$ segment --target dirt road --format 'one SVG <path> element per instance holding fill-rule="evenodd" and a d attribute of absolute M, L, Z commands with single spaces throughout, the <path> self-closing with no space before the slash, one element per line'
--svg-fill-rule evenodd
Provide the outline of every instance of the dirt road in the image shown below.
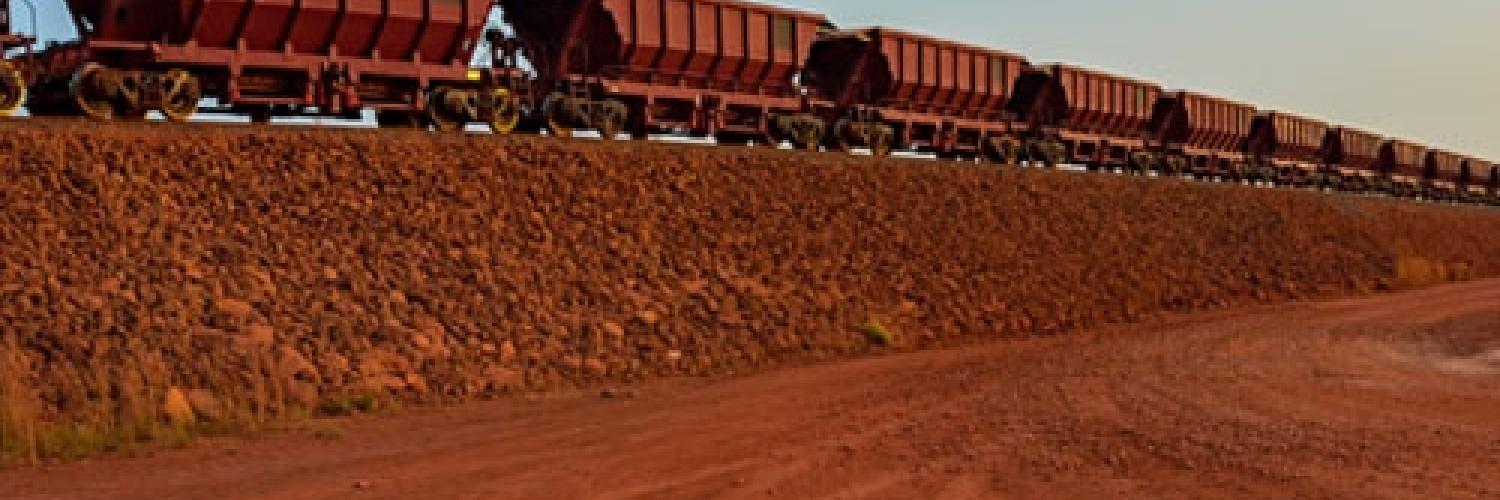
<path fill-rule="evenodd" d="M 1347 497 L 1374 498 L 1500 498 L 1500 280 L 1385 296 L 1186 318 L 1163 324 L 1109 329 L 1057 338 L 985 344 L 949 351 L 896 355 L 730 380 L 667 382 L 634 389 L 634 397 L 567 396 L 486 403 L 427 414 L 331 422 L 338 432 L 294 432 L 253 440 L 217 440 L 149 456 L 0 473 L 5 498 L 868 498 Z"/>

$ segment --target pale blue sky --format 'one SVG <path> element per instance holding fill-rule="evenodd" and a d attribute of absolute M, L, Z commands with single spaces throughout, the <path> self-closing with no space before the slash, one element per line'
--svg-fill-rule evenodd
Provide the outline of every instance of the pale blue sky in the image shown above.
<path fill-rule="evenodd" d="M 1263 108 L 1288 110 L 1500 160 L 1500 30 L 1500 0 L 998 0 L 780 0 L 781 4 L 825 13 L 842 26 L 887 24 L 1022 53 L 1036 61 L 1067 61 L 1157 81 L 1170 88 L 1191 88 L 1250 102 Z M 39 5 L 43 36 L 72 36 L 61 0 L 33 0 Z M 18 8 L 17 25 L 28 25 L 25 8 Z"/>

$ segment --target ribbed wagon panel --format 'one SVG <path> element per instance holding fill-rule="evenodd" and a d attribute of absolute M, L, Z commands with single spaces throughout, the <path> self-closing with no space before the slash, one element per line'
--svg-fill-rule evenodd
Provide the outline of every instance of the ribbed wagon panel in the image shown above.
<path fill-rule="evenodd" d="M 954 91 L 947 101 L 952 105 L 961 109 L 972 105 L 978 94 L 977 90 L 980 84 L 975 78 L 975 56 L 971 53 L 956 53 L 953 58 Z"/>
<path fill-rule="evenodd" d="M 1189 130 L 1188 146 L 1215 151 L 1236 152 L 1241 150 L 1245 141 L 1248 137 L 1256 110 L 1250 105 L 1215 97 L 1189 92 L 1180 92 L 1177 97 L 1182 101 L 1186 114 Z"/>
<path fill-rule="evenodd" d="M 379 54 L 382 59 L 413 60 L 424 63 L 445 64 L 467 61 L 482 30 L 491 5 L 490 0 L 178 0 L 168 1 L 136 0 L 68 0 L 72 14 L 96 28 L 87 36 L 92 40 L 126 42 L 192 43 L 205 48 L 287 52 L 295 54 L 326 54 L 336 49 L 339 54 L 362 57 Z"/>
<path fill-rule="evenodd" d="M 1151 83 L 1090 69 L 1058 64 L 1050 67 L 1050 72 L 1060 85 L 1068 103 L 1069 128 L 1079 131 L 1125 137 L 1136 137 L 1151 120 L 1156 100 L 1161 94 L 1161 87 Z"/>
<path fill-rule="evenodd" d="M 340 16 L 339 7 L 341 0 L 302 0 L 300 9 L 295 17 L 289 30 L 288 39 L 293 51 L 305 53 L 327 53 L 338 28 Z"/>
<path fill-rule="evenodd" d="M 502 10 L 543 79 L 556 80 L 578 75 L 726 90 L 752 91 L 756 89 L 789 95 L 792 82 L 826 18 L 821 15 L 762 4 L 731 0 L 501 0 Z"/>
<path fill-rule="evenodd" d="M 334 41 L 334 46 L 340 54 L 355 55 L 363 55 L 371 49 L 383 14 L 384 6 L 379 2 L 350 2 L 345 5 L 341 13 L 339 26 Z"/>
<path fill-rule="evenodd" d="M 1317 164 L 1333 163 L 1328 157 L 1331 147 L 1329 140 L 1330 125 L 1322 121 L 1277 111 L 1271 111 L 1257 118 L 1250 141 L 1254 143 L 1255 153 L 1268 155 L 1277 160 Z"/>
<path fill-rule="evenodd" d="M 429 23 L 419 33 L 416 46 L 422 60 L 443 62 L 448 61 L 467 62 L 470 57 L 488 19 L 490 9 L 487 3 L 459 0 L 436 0 L 430 3 Z"/>
<path fill-rule="evenodd" d="M 1384 172 L 1397 175 L 1412 176 L 1421 176 L 1424 166 L 1426 147 L 1413 142 L 1396 139 L 1389 139 L 1381 146 L 1380 157 L 1380 167 Z"/>
<path fill-rule="evenodd" d="M 1025 60 L 1016 55 L 884 27 L 874 27 L 849 30 L 824 35 L 814 47 L 803 81 L 821 97 L 849 104 L 876 105 L 955 117 L 999 114 L 1005 107 Z"/>
<path fill-rule="evenodd" d="M 1461 173 L 1461 181 L 1473 186 L 1483 186 L 1487 185 L 1491 182 L 1494 166 L 1491 162 L 1477 158 L 1466 158 L 1463 163 Z"/>
<path fill-rule="evenodd" d="M 981 52 L 977 52 L 972 55 L 980 64 L 984 68 L 978 76 L 981 85 L 976 88 L 977 101 L 974 107 L 988 111 L 1004 109 L 1013 90 L 1014 83 L 1024 64 L 1024 60 L 1018 57 L 997 55 Z"/>
<path fill-rule="evenodd" d="M 420 2 L 402 3 L 392 2 L 388 6 L 382 25 L 373 43 L 372 53 L 379 54 L 381 58 L 392 59 L 408 59 L 414 50 L 419 31 L 425 28 L 424 7 Z"/>
<path fill-rule="evenodd" d="M 251 50 L 279 50 L 284 40 L 285 29 L 292 19 L 295 0 L 256 0 L 252 9 L 250 3 L 243 1 L 239 2 L 244 10 L 243 27 L 241 31 L 246 47 Z M 233 32 L 225 35 L 233 36 Z"/>
<path fill-rule="evenodd" d="M 1338 146 L 1337 158 L 1342 165 L 1351 168 L 1374 171 L 1378 168 L 1378 163 L 1384 139 L 1380 135 L 1348 127 L 1339 127 L 1334 133 Z"/>
<path fill-rule="evenodd" d="M 736 76 L 741 73 L 750 57 L 747 35 L 749 28 L 750 11 L 739 6 L 725 5 L 717 9 L 718 23 L 719 30 L 717 36 L 720 50 L 719 59 L 712 71 L 713 79 L 720 81 L 736 81 Z"/>
<path fill-rule="evenodd" d="M 683 68 L 684 72 L 691 75 L 708 76 L 724 52 L 719 40 L 719 36 L 723 29 L 719 21 L 718 10 L 715 5 L 698 3 L 687 5 L 691 21 L 689 57 Z"/>
<path fill-rule="evenodd" d="M 1464 158 L 1456 153 L 1440 150 L 1428 150 L 1423 161 L 1423 177 L 1427 178 L 1454 181 L 1458 179 L 1464 164 Z"/>
<path fill-rule="evenodd" d="M 689 60 L 695 55 L 692 34 L 695 20 L 692 15 L 692 5 L 686 0 L 661 0 L 659 7 L 662 21 L 659 25 L 662 48 L 653 68 L 671 72 L 680 72 Z M 626 3 L 625 0 L 611 0 L 611 3 Z"/>

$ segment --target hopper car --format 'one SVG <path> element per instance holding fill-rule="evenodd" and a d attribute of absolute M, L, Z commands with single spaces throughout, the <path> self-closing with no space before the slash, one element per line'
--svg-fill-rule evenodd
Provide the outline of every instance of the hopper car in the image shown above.
<path fill-rule="evenodd" d="M 373 110 L 383 123 L 404 123 L 420 119 L 443 128 L 459 122 L 487 122 L 503 130 L 520 115 L 508 93 L 515 85 L 504 72 L 473 70 L 470 65 L 491 8 L 489 0 L 190 0 L 166 2 L 151 0 L 66 0 L 66 5 L 81 36 L 77 41 L 58 44 L 10 60 L 8 80 L 24 82 L 28 96 L 24 105 L 33 116 L 75 115 L 99 119 L 138 119 L 155 110 L 169 120 L 182 121 L 196 113 L 206 96 L 262 122 L 275 113 L 314 109 L 324 115 L 357 116 L 364 110 Z"/>
<path fill-rule="evenodd" d="M 832 25 L 824 15 L 762 4 L 725 0 L 501 0 L 499 4 L 507 23 L 513 27 L 523 54 L 535 69 L 533 108 L 545 129 L 556 135 L 571 135 L 576 128 L 596 129 L 607 140 L 624 131 L 639 139 L 654 131 L 680 131 L 699 136 L 712 136 L 723 142 L 761 141 L 779 144 L 785 140 L 807 149 L 820 145 L 826 125 L 808 112 L 795 78 L 819 33 Z"/>
<path fill-rule="evenodd" d="M 228 111 L 263 123 L 278 115 L 373 116 L 380 126 L 452 130 L 481 123 L 496 133 L 541 132 L 564 137 L 586 128 L 608 139 L 666 133 L 714 138 L 719 144 L 790 146 L 810 150 L 926 153 L 942 158 L 999 163 L 1080 164 L 1094 170 L 1112 170 L 1500 205 L 1500 173 L 1493 162 L 1329 122 L 1077 65 L 1036 63 L 1020 54 L 892 27 L 841 28 L 822 13 L 739 0 L 65 0 L 79 39 L 40 48 L 13 24 L 13 0 L 0 0 L 0 116 L 24 109 L 32 116 L 79 116 L 97 120 L 141 120 L 154 111 L 169 121 L 184 121 L 202 111 Z"/>
<path fill-rule="evenodd" d="M 903 149 L 935 153 L 941 156 L 978 155 L 997 161 L 1013 161 L 1020 152 L 1021 140 L 1029 135 L 1027 127 L 1008 106 L 1016 89 L 1017 76 L 1028 61 L 1018 55 L 887 27 L 874 27 L 826 32 L 814 44 L 800 80 L 809 90 L 816 115 L 829 124 L 827 142 L 839 149 L 867 148 L 877 155 Z"/>
<path fill-rule="evenodd" d="M 1458 183 L 1461 200 L 1469 202 L 1482 202 L 1487 199 L 1495 197 L 1500 186 L 1500 168 L 1485 160 L 1474 157 L 1465 157 L 1460 172 Z"/>
<path fill-rule="evenodd" d="M 1255 165 L 1264 166 L 1260 174 L 1275 183 L 1303 187 L 1336 188 L 1340 184 L 1338 172 L 1333 167 L 1339 164 L 1340 143 L 1334 139 L 1334 128 L 1324 121 L 1277 111 L 1259 113 L 1253 120 L 1250 133 L 1246 140 L 1245 151 Z"/>
<path fill-rule="evenodd" d="M 1027 104 L 1031 107 L 1038 105 L 1062 106 L 1055 118 L 1048 120 L 1054 127 L 1054 136 L 1060 143 L 1066 161 L 1079 161 L 1099 168 L 1128 167 L 1138 171 L 1150 168 L 1168 148 L 1160 129 L 1151 126 L 1157 103 L 1163 98 L 1164 90 L 1159 84 L 1070 65 L 1052 64 L 1033 74 L 1035 83 L 1058 94 L 1050 103 L 1039 101 Z"/>

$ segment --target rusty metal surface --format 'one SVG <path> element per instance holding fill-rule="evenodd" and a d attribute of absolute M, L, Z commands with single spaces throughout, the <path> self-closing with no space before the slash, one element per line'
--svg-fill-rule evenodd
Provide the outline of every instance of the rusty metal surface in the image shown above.
<path fill-rule="evenodd" d="M 559 80 L 577 76 L 605 78 L 644 83 L 723 90 L 752 94 L 793 95 L 792 83 L 820 29 L 829 22 L 824 15 L 762 4 L 729 0 L 550 0 L 501 0 L 504 15 L 523 42 L 526 54 L 543 80 Z"/>
<path fill-rule="evenodd" d="M 1107 134 L 1127 138 L 1133 138 L 1139 136 L 1150 120 L 1157 100 L 1162 94 L 1162 87 L 1150 82 L 1070 65 L 1056 64 L 1048 68 L 1063 90 L 1069 104 L 1068 128 L 1090 133 Z"/>
<path fill-rule="evenodd" d="M 1459 181 L 1471 185 L 1477 185 L 1482 186 L 1488 184 L 1492 180 L 1494 165 L 1493 163 L 1483 159 L 1472 157 L 1465 157 L 1460 168 Z"/>
<path fill-rule="evenodd" d="M 1026 61 L 1018 55 L 885 27 L 871 27 L 826 34 L 813 46 L 813 54 L 804 73 L 804 81 L 816 95 L 843 105 L 875 105 L 939 115 L 984 118 L 997 118 L 1002 114 L 1014 88 L 1015 81 Z"/>
<path fill-rule="evenodd" d="M 1423 164 L 1423 178 L 1450 181 L 1456 181 L 1460 177 L 1465 161 L 1461 155 L 1449 151 L 1433 149 L 1426 152 Z"/>
<path fill-rule="evenodd" d="M 1254 119 L 1250 136 L 1247 140 L 1246 151 L 1254 157 L 1276 161 L 1307 164 L 1337 164 L 1336 160 L 1330 159 L 1331 153 L 1338 147 L 1336 139 L 1330 134 L 1331 126 L 1322 121 L 1277 111 L 1263 112 Z"/>
<path fill-rule="evenodd" d="M 1332 135 L 1336 142 L 1335 151 L 1331 156 L 1334 162 L 1349 168 L 1363 170 L 1374 170 L 1377 166 L 1384 138 L 1377 134 L 1350 127 L 1340 127 L 1335 129 Z"/>
<path fill-rule="evenodd" d="M 1257 111 L 1253 106 L 1230 100 L 1188 91 L 1178 91 L 1167 94 L 1159 102 L 1153 115 L 1151 127 L 1163 140 L 1192 149 L 1222 153 L 1241 153 L 1244 149 Z"/>
<path fill-rule="evenodd" d="M 291 54 L 317 54 L 434 64 L 467 63 L 492 6 L 490 0 L 207 0 L 167 2 L 144 0 L 68 0 L 73 15 L 95 28 L 86 38 L 106 42 L 160 42 L 216 49 L 281 52 Z"/>
<path fill-rule="evenodd" d="M 1398 139 L 1387 139 L 1381 146 L 1377 167 L 1382 173 L 1412 177 L 1422 175 L 1427 147 L 1410 141 Z"/>

